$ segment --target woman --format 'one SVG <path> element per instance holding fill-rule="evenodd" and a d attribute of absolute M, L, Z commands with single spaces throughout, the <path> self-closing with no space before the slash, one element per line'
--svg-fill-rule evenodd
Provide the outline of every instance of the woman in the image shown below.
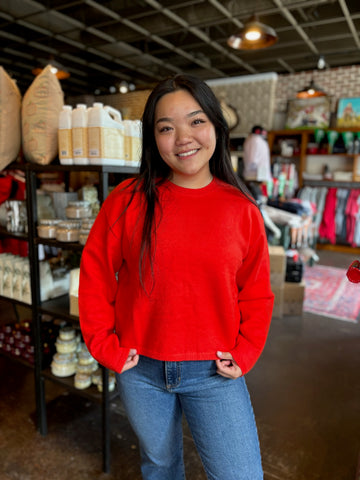
<path fill-rule="evenodd" d="M 182 444 L 182 416 L 184 412 L 209 480 L 263 479 L 256 426 L 244 376 L 254 365 L 264 347 L 272 313 L 273 295 L 270 289 L 268 247 L 260 211 L 240 185 L 232 169 L 228 147 L 228 129 L 216 97 L 204 82 L 189 75 L 177 75 L 161 82 L 148 97 L 143 116 L 142 158 L 139 178 L 122 182 L 106 199 L 90 234 L 82 255 L 79 296 L 81 330 L 89 350 L 100 363 L 116 372 L 118 391 L 140 444 L 142 476 L 146 480 L 178 480 L 185 479 Z"/>

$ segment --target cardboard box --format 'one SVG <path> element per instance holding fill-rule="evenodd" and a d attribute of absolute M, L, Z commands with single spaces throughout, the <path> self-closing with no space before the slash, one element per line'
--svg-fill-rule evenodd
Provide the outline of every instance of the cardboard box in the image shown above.
<path fill-rule="evenodd" d="M 275 246 L 269 245 L 270 270 L 270 276 L 271 286 L 281 286 L 285 282 L 286 270 L 286 256 L 284 247 L 280 246 Z"/>
<path fill-rule="evenodd" d="M 303 304 L 305 292 L 305 280 L 299 283 L 289 282 L 284 282 L 284 294 L 283 301 L 284 299 L 283 308 L 283 315 L 302 315 L 303 309 Z"/>
<path fill-rule="evenodd" d="M 275 295 L 274 304 L 272 317 L 275 318 L 282 318 L 283 316 L 284 300 L 284 289 L 283 285 L 279 286 L 273 286 L 271 287 L 274 294 Z"/>

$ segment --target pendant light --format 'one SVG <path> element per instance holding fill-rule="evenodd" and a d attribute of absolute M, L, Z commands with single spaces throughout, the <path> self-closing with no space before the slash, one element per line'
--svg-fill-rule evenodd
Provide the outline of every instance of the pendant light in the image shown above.
<path fill-rule="evenodd" d="M 315 84 L 313 78 L 310 82 L 310 84 L 306 86 L 301 90 L 297 93 L 296 98 L 306 99 L 311 98 L 326 96 L 326 94 L 320 87 Z"/>
<path fill-rule="evenodd" d="M 65 69 L 61 64 L 53 59 L 50 59 L 49 62 L 51 66 L 51 70 L 54 75 L 60 80 L 62 80 L 66 79 L 70 77 L 70 73 L 67 71 Z M 32 72 L 35 76 L 39 75 L 43 70 L 43 67 L 33 68 Z"/>
<path fill-rule="evenodd" d="M 271 27 L 262 23 L 258 19 L 256 14 L 249 21 L 245 23 L 244 27 L 241 31 L 234 35 L 230 36 L 227 42 L 230 47 L 241 50 L 247 50 L 267 48 L 277 42 L 278 38 L 275 30 Z"/>

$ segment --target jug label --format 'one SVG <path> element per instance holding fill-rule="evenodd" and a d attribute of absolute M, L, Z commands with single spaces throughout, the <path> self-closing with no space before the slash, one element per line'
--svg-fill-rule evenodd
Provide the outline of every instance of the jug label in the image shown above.
<path fill-rule="evenodd" d="M 124 137 L 123 132 L 121 129 L 106 127 L 89 127 L 89 152 L 90 158 L 97 158 L 117 160 L 124 160 Z"/>
<path fill-rule="evenodd" d="M 58 131 L 59 153 L 59 157 L 62 159 L 68 159 L 72 158 L 72 138 L 71 129 L 59 129 Z"/>
<path fill-rule="evenodd" d="M 74 157 L 82 157 L 87 156 L 87 132 L 86 128 L 82 127 L 74 127 L 72 130 L 73 149 L 73 153 Z"/>

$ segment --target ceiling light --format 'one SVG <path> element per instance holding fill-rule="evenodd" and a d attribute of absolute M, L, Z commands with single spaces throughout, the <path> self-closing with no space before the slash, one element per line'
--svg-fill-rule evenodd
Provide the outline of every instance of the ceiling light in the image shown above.
<path fill-rule="evenodd" d="M 258 21 L 258 19 L 255 14 L 244 26 L 242 30 L 229 38 L 227 42 L 229 46 L 235 49 L 246 50 L 267 48 L 277 42 L 278 38 L 276 33 L 273 28 Z"/>
<path fill-rule="evenodd" d="M 119 92 L 123 94 L 127 93 L 129 89 L 129 86 L 127 82 L 126 81 L 122 81 L 119 86 Z"/>
<path fill-rule="evenodd" d="M 326 94 L 320 87 L 315 84 L 313 79 L 312 79 L 309 85 L 305 87 L 297 93 L 296 97 L 299 98 L 311 98 L 323 96 L 326 96 Z"/>
<path fill-rule="evenodd" d="M 319 69 L 324 69 L 326 67 L 326 63 L 324 57 L 325 56 L 320 56 L 318 60 L 317 67 Z"/>

